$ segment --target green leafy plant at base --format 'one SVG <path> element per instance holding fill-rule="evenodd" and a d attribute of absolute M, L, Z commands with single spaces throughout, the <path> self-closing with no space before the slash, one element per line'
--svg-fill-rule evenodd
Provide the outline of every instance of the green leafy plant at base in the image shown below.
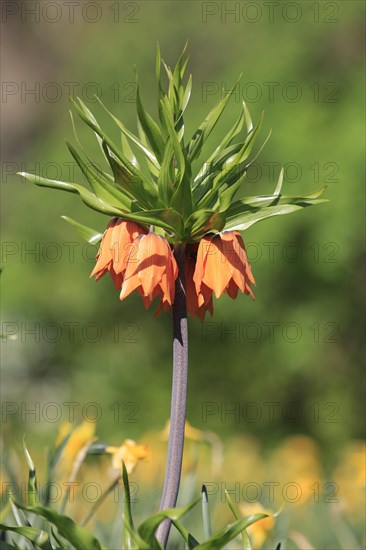
<path fill-rule="evenodd" d="M 263 514 L 254 514 L 246 518 L 242 518 L 229 497 L 228 502 L 230 507 L 234 514 L 235 521 L 224 528 L 214 533 L 208 527 L 211 523 L 206 490 L 203 486 L 202 497 L 185 507 L 161 511 L 148 517 L 136 529 L 132 517 L 130 487 L 127 471 L 124 462 L 122 468 L 122 477 L 125 496 L 124 501 L 123 520 L 123 534 L 120 549 L 161 550 L 162 546 L 155 537 L 156 531 L 160 524 L 167 519 L 171 520 L 172 524 L 189 550 L 193 549 L 202 550 L 221 549 L 241 533 L 247 550 L 252 549 L 249 537 L 246 533 L 246 528 L 267 516 Z M 38 493 L 36 478 L 36 470 L 25 443 L 24 450 L 29 469 L 28 480 L 27 503 L 16 502 L 10 493 L 8 502 L 16 525 L 0 523 L 0 531 L 2 532 L 1 549 L 13 549 L 24 548 L 23 542 L 28 541 L 32 548 L 38 548 L 44 550 L 50 550 L 75 548 L 77 550 L 107 550 L 85 527 L 78 525 L 69 517 L 56 511 L 49 506 L 38 505 L 41 499 Z M 187 529 L 181 521 L 191 510 L 198 506 L 202 501 L 202 520 L 204 535 L 204 540 L 200 542 Z M 54 456 L 53 465 L 62 457 L 62 449 L 67 441 L 64 440 Z M 36 526 L 40 519 L 42 526 Z M 3 515 L 8 515 L 6 509 Z"/>

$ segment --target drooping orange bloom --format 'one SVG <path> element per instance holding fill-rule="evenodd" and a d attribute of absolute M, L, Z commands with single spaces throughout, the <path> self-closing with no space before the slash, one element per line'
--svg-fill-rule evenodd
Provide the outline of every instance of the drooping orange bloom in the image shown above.
<path fill-rule="evenodd" d="M 212 317 L 213 311 L 212 291 L 203 282 L 200 288 L 199 292 L 197 292 L 195 283 L 193 279 L 196 266 L 196 259 L 197 245 L 194 247 L 190 247 L 191 250 L 187 249 L 185 261 L 185 285 L 186 289 L 187 311 L 192 317 L 197 316 L 203 323 L 207 310 Z"/>
<path fill-rule="evenodd" d="M 238 231 L 229 231 L 218 234 L 211 234 L 203 237 L 199 244 L 196 265 L 193 277 L 197 294 L 199 297 L 199 304 L 203 305 L 205 301 L 206 288 L 214 292 L 217 299 L 224 293 L 228 294 L 232 299 L 236 298 L 239 290 L 244 293 L 249 294 L 254 300 L 254 296 L 250 285 L 255 283 L 247 256 L 242 238 Z"/>
<path fill-rule="evenodd" d="M 147 309 L 157 295 L 161 297 L 159 308 L 168 309 L 173 305 L 175 293 L 175 281 L 178 275 L 178 267 L 169 243 L 165 238 L 152 232 L 145 235 L 141 235 L 136 238 L 128 258 L 120 295 L 121 300 L 125 299 L 129 294 L 135 290 L 139 292 Z"/>
<path fill-rule="evenodd" d="M 122 285 L 124 273 L 127 266 L 127 259 L 130 253 L 131 246 L 135 238 L 139 235 L 148 233 L 145 229 L 135 222 L 122 219 L 114 216 L 109 223 L 103 235 L 100 247 L 96 257 L 97 262 L 90 276 L 91 277 L 96 276 L 96 280 L 100 279 L 106 272 L 109 272 L 114 282 L 116 289 L 120 289 Z"/>
<path fill-rule="evenodd" d="M 178 274 L 178 267 L 171 246 L 166 238 L 153 232 L 149 232 L 137 223 L 114 217 L 110 221 L 103 235 L 95 266 L 90 277 L 95 275 L 97 280 L 109 271 L 116 288 L 121 290 L 120 299 L 122 300 L 135 290 L 139 292 L 147 309 L 156 297 L 160 297 L 156 315 L 163 310 L 171 310 L 175 294 L 175 284 Z M 203 322 L 207 311 L 213 315 L 213 292 L 217 299 L 224 293 L 235 299 L 239 290 L 253 297 L 251 285 L 255 283 L 240 233 L 236 231 L 218 233 L 204 236 L 199 244 L 188 244 L 185 253 L 185 279 L 187 311 L 190 316 L 196 316 Z"/>

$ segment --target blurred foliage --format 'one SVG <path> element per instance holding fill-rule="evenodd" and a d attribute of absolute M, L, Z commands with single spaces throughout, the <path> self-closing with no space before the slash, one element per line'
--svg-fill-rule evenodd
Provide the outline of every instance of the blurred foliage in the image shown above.
<path fill-rule="evenodd" d="M 43 442 L 54 436 L 55 422 L 98 418 L 100 436 L 115 444 L 123 437 L 138 438 L 148 430 L 160 430 L 168 418 L 171 376 L 171 328 L 168 314 L 155 320 L 136 296 L 121 304 L 110 280 L 96 284 L 88 279 L 96 249 L 84 244 L 60 216 L 65 214 L 103 232 L 99 216 L 85 209 L 74 198 L 35 188 L 14 174 L 19 170 L 40 172 L 42 176 L 68 179 L 70 157 L 61 137 L 74 141 L 68 112 L 68 83 L 75 83 L 75 91 L 99 113 L 107 131 L 114 135 L 114 127 L 92 96 L 99 88 L 104 104 L 130 127 L 135 128 L 133 63 L 138 67 L 145 106 L 154 114 L 155 97 L 154 72 L 155 44 L 158 39 L 164 59 L 172 65 L 188 37 L 193 85 L 191 104 L 185 121 L 192 129 L 219 97 L 222 84 L 228 90 L 242 71 L 242 83 L 213 139 L 218 140 L 235 118 L 239 101 L 245 98 L 255 121 L 264 109 L 263 139 L 272 127 L 271 137 L 243 188 L 243 196 L 273 191 L 281 166 L 285 166 L 284 192 L 295 194 L 329 183 L 326 195 L 330 203 L 289 217 L 271 219 L 243 233 L 256 280 L 255 303 L 241 296 L 234 302 L 223 299 L 215 305 L 215 316 L 202 325 L 197 321 L 190 322 L 190 360 L 188 418 L 199 429 L 217 432 L 223 438 L 256 436 L 264 456 L 285 437 L 301 434 L 314 438 L 326 468 L 335 466 L 349 441 L 363 437 L 362 346 L 365 325 L 362 317 L 364 248 L 362 238 L 363 157 L 365 149 L 361 102 L 364 90 L 362 1 L 332 2 L 338 9 L 335 22 L 325 22 L 324 3 L 315 3 L 320 10 L 319 23 L 306 3 L 301 1 L 302 17 L 296 24 L 285 20 L 280 9 L 272 22 L 262 4 L 262 15 L 256 23 L 228 16 L 221 22 L 220 13 L 203 19 L 204 2 L 130 1 L 137 8 L 134 23 L 126 21 L 129 8 L 122 1 L 119 21 L 114 23 L 110 2 L 101 2 L 102 17 L 95 24 L 81 19 L 78 7 L 72 24 L 65 13 L 58 23 L 11 15 L 3 26 L 6 55 L 3 66 L 4 80 L 32 89 L 39 83 L 40 97 L 15 93 L 4 100 L 3 205 L 2 301 L 4 438 L 15 445 L 25 431 L 29 440 Z M 57 102 L 46 99 L 53 96 L 49 83 L 56 82 L 63 93 Z M 302 91 L 298 101 L 285 100 L 296 90 Z M 80 127 L 80 136 L 84 143 L 91 136 Z M 268 82 L 277 83 L 270 98 Z M 97 145 L 91 142 L 89 149 L 97 154 Z M 75 171 L 74 182 L 83 176 Z"/>

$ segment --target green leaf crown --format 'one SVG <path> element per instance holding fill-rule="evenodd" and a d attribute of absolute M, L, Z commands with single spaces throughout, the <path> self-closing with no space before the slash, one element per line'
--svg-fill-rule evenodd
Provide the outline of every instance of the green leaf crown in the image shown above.
<path fill-rule="evenodd" d="M 135 221 L 147 227 L 152 225 L 163 233 L 171 243 L 188 242 L 198 242 L 206 233 L 227 230 L 244 230 L 258 221 L 277 215 L 287 214 L 310 205 L 327 202 L 319 198 L 326 187 L 321 188 L 310 194 L 290 197 L 282 194 L 283 170 L 273 195 L 252 196 L 234 200 L 252 162 L 249 157 L 262 124 L 263 114 L 255 126 L 244 101 L 237 120 L 209 157 L 199 163 L 203 146 L 222 115 L 236 86 L 216 104 L 189 139 L 185 137 L 184 115 L 189 102 L 192 88 L 192 75 L 183 83 L 188 60 L 185 47 L 173 71 L 161 59 L 159 45 L 156 57 L 156 71 L 159 124 L 143 108 L 136 72 L 136 101 L 138 137 L 134 134 L 98 100 L 116 124 L 121 134 L 121 144 L 117 146 L 102 129 L 94 116 L 80 98 L 71 102 L 77 114 L 94 132 L 109 170 L 105 171 L 86 153 L 77 136 L 73 119 L 71 114 L 75 137 L 82 155 L 68 141 L 66 145 L 91 188 L 79 184 L 53 180 L 26 173 L 20 174 L 39 186 L 50 187 L 78 194 L 87 206 L 103 214 Z M 89 242 L 96 243 L 102 238 L 100 233 L 65 216 L 65 220 L 72 224 Z M 166 72 L 168 80 L 167 92 L 163 89 L 161 74 L 162 66 Z M 137 148 L 145 161 L 145 168 L 141 169 L 134 152 Z"/>

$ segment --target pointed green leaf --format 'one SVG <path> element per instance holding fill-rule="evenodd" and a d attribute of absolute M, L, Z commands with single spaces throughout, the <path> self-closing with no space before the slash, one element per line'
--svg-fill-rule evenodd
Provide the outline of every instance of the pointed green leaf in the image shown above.
<path fill-rule="evenodd" d="M 118 127 L 119 127 L 123 134 L 125 136 L 133 142 L 144 154 L 155 167 L 157 169 L 159 169 L 159 164 L 155 156 L 146 145 L 141 142 L 133 133 L 129 131 L 127 127 L 116 117 L 111 113 L 99 98 L 97 99 L 103 108 L 110 116 L 114 121 Z M 139 166 L 132 160 L 130 160 L 131 164 L 135 165 L 136 169 Z M 127 160 L 128 158 L 127 154 L 126 156 Z"/>
<path fill-rule="evenodd" d="M 159 43 L 157 43 L 156 58 L 156 77 L 158 85 L 157 88 L 158 109 L 159 119 L 162 126 L 162 130 L 166 132 L 165 124 L 163 115 L 161 107 L 161 102 L 165 95 L 162 87 L 160 74 L 161 76 L 161 61 L 162 63 L 161 57 Z"/>
<path fill-rule="evenodd" d="M 97 121 L 92 113 L 82 101 L 79 97 L 79 102 L 78 109 L 81 111 L 77 113 L 81 116 L 81 112 L 85 118 L 84 121 L 85 123 L 85 119 L 89 120 L 91 124 L 92 124 L 99 129 L 99 133 L 94 130 L 94 133 L 96 137 L 98 143 L 103 154 L 104 156 L 104 152 L 102 146 L 102 139 L 100 136 L 101 130 L 99 126 Z M 69 98 L 71 104 L 75 107 L 76 106 L 76 102 L 74 101 L 72 97 Z M 76 127 L 75 126 L 72 117 L 72 123 L 74 128 Z M 99 100 L 98 96 L 97 99 Z"/>
<path fill-rule="evenodd" d="M 123 192 L 112 185 L 103 177 L 103 173 L 98 169 L 95 168 L 90 165 L 86 165 L 72 145 L 66 141 L 66 144 L 73 157 L 79 166 L 90 185 L 97 198 L 118 208 L 131 208 L 131 201 Z"/>
<path fill-rule="evenodd" d="M 276 192 L 271 195 L 264 195 L 245 197 L 234 202 L 230 207 L 228 214 L 231 218 L 231 216 L 245 211 L 246 207 L 249 211 L 251 207 L 264 207 L 285 204 L 300 204 L 304 206 L 308 203 L 312 204 L 313 200 L 317 205 L 317 200 L 326 190 L 328 186 L 324 186 L 310 193 L 298 196 L 278 195 Z M 325 201 L 321 198 L 321 202 Z"/>
<path fill-rule="evenodd" d="M 242 517 L 233 501 L 230 496 L 227 490 L 225 490 L 226 498 L 226 499 L 231 510 L 236 520 L 238 520 Z M 253 550 L 252 544 L 250 539 L 245 529 L 242 532 L 242 550 Z"/>
<path fill-rule="evenodd" d="M 259 156 L 269 140 L 271 136 L 272 132 L 272 130 L 270 130 L 267 136 L 262 144 L 258 150 L 255 154 L 247 164 L 248 167 L 250 167 Z"/>
<path fill-rule="evenodd" d="M 101 175 L 102 180 L 106 180 L 109 183 L 113 183 L 113 179 L 112 179 L 111 175 L 101 170 L 101 168 L 95 164 L 92 160 L 88 155 L 79 138 L 76 130 L 76 126 L 74 121 L 74 117 L 71 109 L 69 112 L 73 129 L 74 135 L 77 143 L 87 159 L 89 163 L 89 165 L 94 167 L 94 169 L 98 171 Z M 102 146 L 102 141 L 99 135 L 95 134 L 97 138 L 99 144 L 101 148 L 104 156 L 104 152 Z"/>
<path fill-rule="evenodd" d="M 172 519 L 172 523 L 174 526 L 182 536 L 187 545 L 189 550 L 193 550 L 195 548 L 199 545 L 199 543 L 191 533 L 183 526 L 181 522 Z"/>
<path fill-rule="evenodd" d="M 182 81 L 185 71 L 188 62 L 189 56 L 183 61 L 186 50 L 188 43 L 186 43 L 173 71 L 172 76 L 169 87 L 169 97 L 172 110 L 175 116 L 176 122 L 180 118 L 183 112 L 182 105 L 185 90 Z"/>
<path fill-rule="evenodd" d="M 210 518 L 210 514 L 208 502 L 208 497 L 206 487 L 204 484 L 202 487 L 202 510 L 203 524 L 204 536 L 205 540 L 209 539 L 212 535 L 211 522 Z"/>
<path fill-rule="evenodd" d="M 257 135 L 262 125 L 263 121 L 263 112 L 260 119 L 253 130 L 250 131 L 245 140 L 241 149 L 235 154 L 227 159 L 224 165 L 224 170 L 229 170 L 231 167 L 243 162 L 249 155 L 252 149 Z"/>
<path fill-rule="evenodd" d="M 90 244 L 96 244 L 100 242 L 102 238 L 103 234 L 87 226 L 83 225 L 78 222 L 67 216 L 61 216 L 62 220 L 63 219 L 71 225 L 77 230 L 84 240 L 85 240 Z"/>
<path fill-rule="evenodd" d="M 137 72 L 136 74 L 136 82 L 137 86 L 136 97 L 137 114 L 141 125 L 145 133 L 153 151 L 158 161 L 161 162 L 163 155 L 164 148 L 164 144 L 159 127 L 151 116 L 147 113 L 143 107 L 141 100 L 138 81 Z"/>
<path fill-rule="evenodd" d="M 90 126 L 101 138 L 103 141 L 103 147 L 105 151 L 105 143 L 108 147 L 119 160 L 123 164 L 127 170 L 137 177 L 150 183 L 140 171 L 125 157 L 120 149 L 118 149 L 111 139 L 110 139 L 90 117 L 86 116 L 82 108 L 75 101 L 71 99 L 71 101 L 75 109 L 84 122 Z M 78 98 L 79 103 L 82 104 L 82 101 Z"/>
<path fill-rule="evenodd" d="M 58 534 L 56 529 L 51 525 L 50 529 L 51 531 L 52 536 L 55 540 L 58 545 L 58 546 L 57 550 L 61 549 L 64 550 L 68 550 L 68 546 L 65 542 L 61 540 L 61 538 Z"/>
<path fill-rule="evenodd" d="M 173 149 L 178 172 L 176 180 L 176 189 L 172 197 L 171 206 L 181 213 L 184 218 L 188 217 L 191 213 L 193 209 L 193 204 L 192 191 L 190 183 L 190 166 L 186 166 L 186 159 L 177 135 L 174 125 L 173 117 L 168 100 L 165 97 L 165 101 L 162 102 L 162 108 L 169 135 Z"/>
<path fill-rule="evenodd" d="M 79 194 L 84 203 L 91 208 L 106 215 L 123 217 L 124 211 L 107 203 L 100 199 L 86 188 L 78 184 L 71 183 L 48 179 L 49 178 L 43 178 L 37 175 L 21 172 L 20 175 L 39 186 L 52 188 Z"/>
<path fill-rule="evenodd" d="M 196 501 L 187 506 L 183 508 L 177 508 L 164 510 L 157 513 L 151 516 L 142 523 L 138 528 L 138 532 L 142 539 L 151 544 L 151 548 L 159 548 L 160 546 L 155 537 L 155 533 L 159 525 L 166 519 L 178 521 L 183 517 L 195 506 L 199 503 L 201 499 L 197 499 Z M 155 545 L 158 544 L 159 546 Z"/>
<path fill-rule="evenodd" d="M 193 160 L 198 157 L 202 149 L 203 144 L 207 139 L 210 134 L 220 118 L 230 98 L 238 83 L 238 80 L 232 89 L 227 93 L 225 97 L 220 100 L 216 106 L 212 109 L 203 122 L 196 131 L 193 135 L 188 145 L 188 153 L 191 160 Z"/>
<path fill-rule="evenodd" d="M 203 543 L 199 544 L 196 548 L 196 550 L 220 550 L 249 526 L 263 518 L 268 517 L 266 514 L 255 514 L 245 519 L 239 520 L 219 531 L 215 534 L 208 540 Z"/>
<path fill-rule="evenodd" d="M 8 491 L 8 495 L 11 508 L 13 514 L 16 522 L 18 526 L 30 526 L 30 524 L 26 516 L 17 504 L 11 495 Z"/>
<path fill-rule="evenodd" d="M 132 517 L 131 502 L 129 481 L 126 467 L 124 462 L 122 462 L 122 476 L 123 484 L 125 492 L 124 507 L 124 524 L 129 526 L 127 530 L 125 527 L 123 534 L 123 541 L 124 545 L 123 547 L 127 549 L 131 548 L 131 540 L 130 531 L 134 530 L 133 518 Z"/>
<path fill-rule="evenodd" d="M 312 205 L 328 202 L 327 200 L 309 197 L 283 197 L 273 200 L 274 206 L 258 206 L 261 197 L 253 198 L 252 202 L 244 199 L 234 202 L 227 212 L 227 216 L 225 229 L 236 230 L 244 230 L 257 222 L 274 216 L 288 214 Z M 262 197 L 264 204 L 268 202 L 268 197 Z"/>
<path fill-rule="evenodd" d="M 243 102 L 243 109 L 244 111 L 246 124 L 247 128 L 247 132 L 250 133 L 253 129 L 253 125 L 251 117 L 248 109 L 245 102 Z"/>
<path fill-rule="evenodd" d="M 185 168 L 185 158 L 179 141 L 177 135 L 174 124 L 174 120 L 168 99 L 164 98 L 162 102 L 162 108 L 163 114 L 169 134 L 172 144 L 174 151 L 178 172 L 178 182 L 181 182 L 184 176 Z"/>
<path fill-rule="evenodd" d="M 221 193 L 219 195 L 219 212 L 225 212 L 229 208 L 232 203 L 234 197 L 241 185 L 245 176 L 245 172 L 242 179 L 241 177 L 236 183 L 235 183 L 226 189 Z"/>
<path fill-rule="evenodd" d="M 255 138 L 261 127 L 263 119 L 263 113 L 260 119 L 256 126 L 247 137 L 241 148 L 224 162 L 221 170 L 214 179 L 212 187 L 199 202 L 199 207 L 206 207 L 213 206 L 216 201 L 217 194 L 223 184 L 228 187 L 236 183 L 245 173 L 248 167 L 246 160 L 249 155 L 254 144 Z"/>
<path fill-rule="evenodd" d="M 169 136 L 165 146 L 164 155 L 159 175 L 158 180 L 159 195 L 165 205 L 169 205 L 171 203 L 171 199 L 174 192 L 174 169 L 173 162 L 174 150 Z"/>
<path fill-rule="evenodd" d="M 155 159 L 155 161 L 151 161 L 149 156 L 144 156 L 147 166 L 153 178 L 158 178 L 160 172 L 159 165 L 158 161 Z M 139 121 L 138 119 L 137 121 L 137 125 L 139 137 L 141 141 L 141 142 L 146 149 L 148 149 L 148 142 L 145 134 Z"/>
<path fill-rule="evenodd" d="M 19 535 L 23 536 L 38 546 L 42 546 L 48 539 L 48 535 L 46 531 L 37 528 L 26 526 L 11 526 L 0 524 L 0 530 L 13 532 Z M 0 542 L 0 548 L 2 548 L 2 542 Z"/>
<path fill-rule="evenodd" d="M 25 439 L 25 435 L 23 438 L 23 447 L 28 466 L 29 470 L 28 479 L 28 487 L 27 502 L 29 506 L 33 506 L 39 501 L 39 497 L 37 487 L 36 472 L 35 467 L 29 452 L 26 446 Z"/>
<path fill-rule="evenodd" d="M 51 523 L 56 526 L 61 536 L 63 537 L 75 547 L 79 550 L 101 550 L 103 548 L 97 539 L 88 531 L 84 528 L 78 525 L 69 517 L 62 515 L 51 509 L 39 506 L 33 507 L 17 504 L 18 507 L 24 510 L 35 514 L 47 520 Z"/>
<path fill-rule="evenodd" d="M 149 225 L 155 225 L 181 236 L 183 229 L 183 220 L 179 213 L 171 208 L 140 211 L 129 213 L 113 207 L 97 198 L 95 195 L 82 186 L 78 185 L 40 177 L 35 175 L 22 172 L 19 174 L 37 185 L 47 187 L 63 190 L 68 192 L 77 193 L 80 195 L 84 203 L 91 208 L 109 216 L 115 216 L 126 219 Z"/>
<path fill-rule="evenodd" d="M 129 526 L 124 517 L 123 520 L 123 525 L 124 529 L 126 529 L 130 536 L 131 541 L 133 541 L 134 545 L 133 544 L 132 548 L 140 550 L 151 550 L 151 549 L 150 545 L 143 540 L 136 531 Z M 159 550 L 163 549 L 159 546 Z M 125 547 L 123 547 L 123 550 L 125 550 Z"/>
<path fill-rule="evenodd" d="M 222 153 L 231 142 L 240 132 L 243 126 L 244 120 L 244 110 L 242 110 L 238 118 L 233 126 L 225 136 L 218 146 L 211 155 L 205 162 L 200 170 L 194 180 L 195 184 L 198 185 L 205 175 L 207 171 L 212 169 L 214 165 L 218 164 L 222 157 Z M 234 147 L 234 151 L 231 149 L 232 152 L 235 152 L 235 150 L 239 150 L 240 144 L 236 144 Z M 226 160 L 228 155 L 222 159 Z"/>
<path fill-rule="evenodd" d="M 121 136 L 121 145 L 122 151 L 125 157 L 138 169 L 139 169 L 139 164 L 136 157 L 133 152 L 126 137 L 124 133 L 122 131 Z"/>
<path fill-rule="evenodd" d="M 105 152 L 114 175 L 115 183 L 123 188 L 128 193 L 137 200 L 142 207 L 147 208 L 151 208 L 152 205 L 157 205 L 157 194 L 152 183 L 145 179 L 143 179 L 130 172 L 128 168 L 119 160 L 108 147 L 106 143 L 104 143 Z"/>
<path fill-rule="evenodd" d="M 192 75 L 190 75 L 188 80 L 186 88 L 183 95 L 181 109 L 182 113 L 184 113 L 190 99 L 192 88 Z"/>
<path fill-rule="evenodd" d="M 224 228 L 226 216 L 226 213 L 218 213 L 211 209 L 202 209 L 194 212 L 188 219 L 185 224 L 185 235 L 187 239 L 194 241 L 198 241 L 207 233 L 211 231 L 220 231 Z"/>
<path fill-rule="evenodd" d="M 283 182 L 284 172 L 284 168 L 282 168 L 279 176 L 276 188 L 273 194 L 274 196 L 275 197 L 280 196 L 281 191 Z"/>

